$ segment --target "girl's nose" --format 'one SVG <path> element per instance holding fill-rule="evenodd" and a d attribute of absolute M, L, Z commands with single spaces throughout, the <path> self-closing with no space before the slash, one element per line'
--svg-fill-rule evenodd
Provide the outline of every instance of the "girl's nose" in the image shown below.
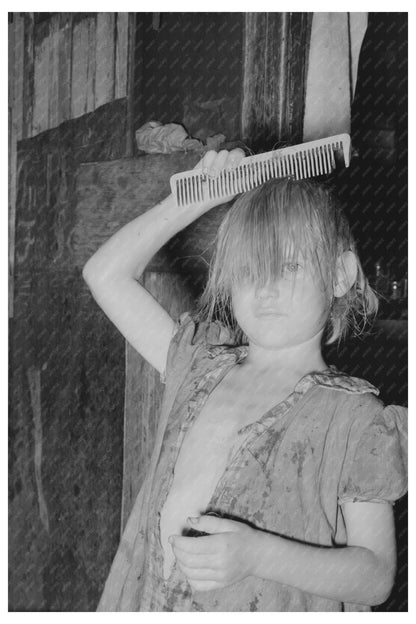
<path fill-rule="evenodd" d="M 256 298 L 261 299 L 272 298 L 276 298 L 279 293 L 279 283 L 276 281 L 272 282 L 269 282 L 265 284 L 260 286 L 256 286 L 255 293 Z"/>

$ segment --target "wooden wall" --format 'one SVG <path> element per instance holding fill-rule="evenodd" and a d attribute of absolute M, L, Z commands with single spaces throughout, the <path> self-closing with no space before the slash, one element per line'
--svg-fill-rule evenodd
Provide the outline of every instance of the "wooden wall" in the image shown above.
<path fill-rule="evenodd" d="M 116 99 L 125 97 L 127 93 L 127 63 L 129 18 L 128 13 L 53 13 L 47 20 L 37 21 L 33 13 L 13 13 L 9 29 L 9 49 L 13 59 L 10 64 L 12 92 L 13 122 L 17 140 L 29 138 L 41 132 L 55 127 L 64 121 L 78 117 Z"/>
<path fill-rule="evenodd" d="M 11 242 L 9 254 L 9 316 L 13 316 L 13 281 L 15 209 L 16 195 L 16 159 L 17 141 L 35 136 L 68 120 L 77 118 L 119 98 L 125 98 L 127 94 L 129 28 L 132 28 L 128 13 L 54 13 L 41 21 L 35 17 L 43 14 L 25 13 L 10 13 L 8 33 L 9 41 L 9 238 Z"/>
<path fill-rule="evenodd" d="M 123 339 L 94 302 L 73 257 L 72 242 L 75 225 L 75 176 L 79 162 L 122 157 L 125 146 L 126 101 L 117 100 L 75 120 L 65 122 L 56 128 L 19 142 L 17 155 L 18 171 L 16 213 L 15 316 L 10 321 L 10 387 L 9 432 L 10 443 L 9 514 L 10 610 L 15 611 L 71 611 L 94 610 L 119 539 L 123 453 L 123 410 L 125 375 L 125 347 Z"/>
<path fill-rule="evenodd" d="M 95 608 L 119 539 L 123 457 L 123 419 L 125 376 L 125 341 L 96 305 L 82 279 L 80 268 L 75 264 L 71 245 L 75 224 L 75 174 L 81 161 L 118 159 L 126 154 L 128 142 L 127 113 L 129 15 L 125 13 L 58 13 L 41 22 L 34 13 L 13 13 L 9 26 L 9 311 L 10 323 L 9 444 L 9 608 L 13 611 L 89 611 Z"/>

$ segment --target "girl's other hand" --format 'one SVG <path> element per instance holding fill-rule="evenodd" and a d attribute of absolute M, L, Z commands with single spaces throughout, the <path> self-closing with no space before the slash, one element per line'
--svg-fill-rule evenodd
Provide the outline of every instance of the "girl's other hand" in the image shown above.
<path fill-rule="evenodd" d="M 188 520 L 189 526 L 201 532 L 210 533 L 206 537 L 193 537 L 171 536 L 169 539 L 179 567 L 186 576 L 192 588 L 197 591 L 205 591 L 225 587 L 243 579 L 252 574 L 255 559 L 256 537 L 256 530 L 243 523 L 208 515 Z"/>

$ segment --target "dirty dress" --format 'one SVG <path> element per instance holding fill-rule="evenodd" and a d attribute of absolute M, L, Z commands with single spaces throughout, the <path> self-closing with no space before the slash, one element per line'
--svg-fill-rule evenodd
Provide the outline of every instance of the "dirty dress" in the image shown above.
<path fill-rule="evenodd" d="M 347 375 L 331 365 L 327 370 L 308 374 L 299 381 L 291 394 L 259 419 L 240 430 L 241 443 L 231 457 L 215 489 L 206 512 L 212 511 L 223 517 L 249 522 L 252 526 L 290 538 L 322 546 L 341 546 L 346 544 L 346 529 L 340 507 L 344 502 L 367 501 L 391 504 L 406 493 L 407 473 L 407 410 L 399 406 L 385 406 L 377 397 L 379 391 L 367 381 Z M 192 590 L 186 578 L 175 565 L 167 581 L 163 576 L 163 552 L 160 540 L 160 514 L 172 483 L 175 464 L 185 435 L 200 412 L 211 392 L 232 367 L 242 362 L 248 351 L 247 346 L 236 346 L 229 331 L 218 323 L 196 323 L 190 314 L 186 313 L 179 318 L 169 349 L 165 379 L 165 389 L 156 441 L 147 477 L 139 493 L 124 531 L 98 606 L 98 611 L 257 611 L 264 612 L 297 611 L 369 611 L 371 607 L 343 603 L 304 592 L 291 586 L 250 576 L 228 587 L 202 592 Z"/>

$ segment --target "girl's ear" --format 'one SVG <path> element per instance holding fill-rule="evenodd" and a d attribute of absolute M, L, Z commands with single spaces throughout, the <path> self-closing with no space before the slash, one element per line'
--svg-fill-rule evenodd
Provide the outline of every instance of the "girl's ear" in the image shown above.
<path fill-rule="evenodd" d="M 337 258 L 336 269 L 336 281 L 334 285 L 334 297 L 341 297 L 347 293 L 356 281 L 358 269 L 357 259 L 355 254 L 350 250 L 344 252 Z"/>

